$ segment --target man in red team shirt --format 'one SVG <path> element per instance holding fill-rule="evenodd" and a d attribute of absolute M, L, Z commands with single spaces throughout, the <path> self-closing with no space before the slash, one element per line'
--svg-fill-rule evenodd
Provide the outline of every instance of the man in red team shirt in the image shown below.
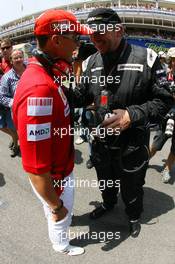
<path fill-rule="evenodd" d="M 39 16 L 35 22 L 34 33 L 37 39 L 38 48 L 35 52 L 35 57 L 31 61 L 19 82 L 16 92 L 13 105 L 13 112 L 14 120 L 18 133 L 24 170 L 28 173 L 30 181 L 35 193 L 43 203 L 46 217 L 48 221 L 49 234 L 54 250 L 72 255 L 78 255 L 84 253 L 84 248 L 78 247 L 70 246 L 67 234 L 67 230 L 71 222 L 71 215 L 73 203 L 73 187 L 65 183 L 73 179 L 74 154 L 73 141 L 69 133 L 62 137 L 58 133 L 61 129 L 68 130 L 70 126 L 70 111 L 69 104 L 60 84 L 54 79 L 58 79 L 55 73 L 57 67 L 62 71 L 57 71 L 58 77 L 63 72 L 68 73 L 72 57 L 72 53 L 75 49 L 77 45 L 78 34 L 89 34 L 90 30 L 84 26 L 80 25 L 77 21 L 74 15 L 63 10 L 48 10 Z M 58 185 L 59 182 L 64 182 L 64 187 L 62 191 Z"/>
<path fill-rule="evenodd" d="M 11 61 L 10 58 L 12 51 L 13 48 L 11 40 L 7 38 L 8 39 L 3 39 L 1 42 L 0 47 L 2 55 L 2 60 L 0 64 L 0 68 L 4 74 L 5 73 L 8 72 L 12 67 Z"/>

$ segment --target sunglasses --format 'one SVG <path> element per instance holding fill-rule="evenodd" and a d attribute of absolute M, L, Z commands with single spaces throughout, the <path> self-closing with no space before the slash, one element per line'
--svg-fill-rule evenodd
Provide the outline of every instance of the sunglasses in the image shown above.
<path fill-rule="evenodd" d="M 1 47 L 1 50 L 4 51 L 6 49 L 7 50 L 11 48 L 11 46 L 7 46 L 5 47 Z"/>
<path fill-rule="evenodd" d="M 74 34 L 63 34 L 61 35 L 64 39 L 65 38 L 72 40 L 76 42 L 79 42 L 80 40 L 80 35 Z"/>

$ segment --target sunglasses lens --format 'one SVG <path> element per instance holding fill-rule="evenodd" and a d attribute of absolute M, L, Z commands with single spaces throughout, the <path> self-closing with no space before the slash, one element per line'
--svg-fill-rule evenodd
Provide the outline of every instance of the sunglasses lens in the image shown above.
<path fill-rule="evenodd" d="M 76 35 L 72 34 L 74 35 L 70 34 L 63 34 L 63 37 L 70 39 L 77 42 L 80 40 L 80 35 Z"/>
<path fill-rule="evenodd" d="M 11 48 L 11 46 L 7 46 L 9 47 L 3 47 L 0 49 L 5 50 L 6 49 L 7 50 Z"/>

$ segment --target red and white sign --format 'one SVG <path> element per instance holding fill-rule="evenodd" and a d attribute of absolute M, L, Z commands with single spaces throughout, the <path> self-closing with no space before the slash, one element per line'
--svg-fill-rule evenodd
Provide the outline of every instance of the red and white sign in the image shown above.
<path fill-rule="evenodd" d="M 28 97 L 27 102 L 27 115 L 30 116 L 45 116 L 52 115 L 53 105 L 53 98 L 51 97 Z"/>

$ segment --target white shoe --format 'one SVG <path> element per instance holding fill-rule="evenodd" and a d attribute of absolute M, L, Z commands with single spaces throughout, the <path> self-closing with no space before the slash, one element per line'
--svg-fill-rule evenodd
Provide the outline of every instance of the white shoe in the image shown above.
<path fill-rule="evenodd" d="M 75 142 L 76 145 L 79 145 L 83 143 L 84 141 L 84 139 L 80 137 L 78 137 Z"/>
<path fill-rule="evenodd" d="M 170 181 L 171 177 L 170 172 L 166 169 L 165 168 L 162 172 L 162 179 L 163 183 L 168 183 Z"/>
<path fill-rule="evenodd" d="M 53 245 L 53 249 L 58 252 L 61 253 L 66 254 L 70 256 L 74 256 L 81 255 L 85 252 L 84 248 L 75 246 L 68 245 L 67 248 L 66 248 L 63 250 L 59 250 L 56 248 L 57 247 Z"/>

